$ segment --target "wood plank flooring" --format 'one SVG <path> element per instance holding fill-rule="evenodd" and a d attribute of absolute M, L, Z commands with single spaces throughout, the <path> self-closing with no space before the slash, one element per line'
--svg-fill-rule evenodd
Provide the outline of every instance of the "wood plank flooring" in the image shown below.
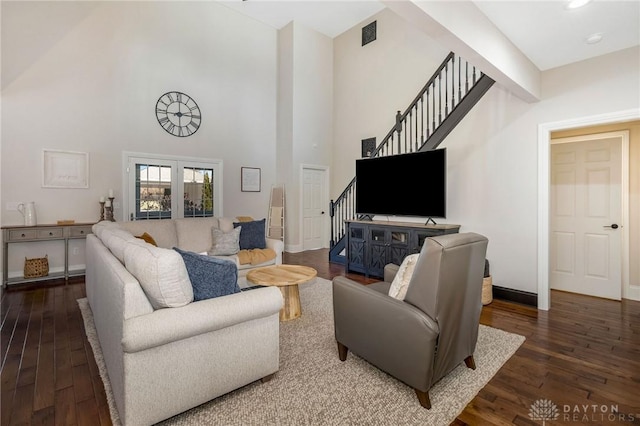
<path fill-rule="evenodd" d="M 557 419 L 546 424 L 589 425 L 640 424 L 640 302 L 625 301 L 619 302 L 553 291 L 551 299 L 551 311 L 543 312 L 529 307 L 497 300 L 483 308 L 481 323 L 523 335 L 528 339 L 523 345 L 455 420 L 454 425 L 541 425 L 543 420 L 532 420 L 529 416 L 531 405 L 542 398 L 551 401 L 559 411 Z M 85 297 L 84 282 L 65 285 L 45 285 L 5 291 L 1 301 L 0 359 L 1 372 L 0 425 L 111 425 L 104 390 L 84 329 L 76 299 Z M 318 270 L 318 276 L 329 279 L 344 274 L 343 266 L 329 263 L 327 249 L 293 254 L 285 252 L 284 263 L 308 265 Z M 372 282 L 359 275 L 347 275 L 364 284 Z M 612 408 L 617 409 L 617 414 L 610 413 Z"/>

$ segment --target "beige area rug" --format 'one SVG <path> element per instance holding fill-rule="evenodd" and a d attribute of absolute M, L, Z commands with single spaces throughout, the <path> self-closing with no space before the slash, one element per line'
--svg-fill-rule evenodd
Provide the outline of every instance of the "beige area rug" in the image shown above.
<path fill-rule="evenodd" d="M 280 371 L 267 383 L 255 382 L 165 421 L 166 425 L 419 425 L 446 425 L 453 421 L 478 392 L 513 354 L 524 341 L 525 337 L 480 325 L 479 339 L 474 357 L 477 367 L 475 371 L 467 368 L 463 363 L 430 390 L 432 407 L 429 411 L 421 407 L 412 389 L 351 353 L 345 362 L 339 361 L 333 331 L 332 290 L 330 281 L 318 278 L 315 283 L 303 284 L 300 289 L 303 313 L 301 318 L 280 324 Z M 105 387 L 114 424 L 120 423 L 111 398 L 111 391 L 95 332 L 92 315 L 86 299 L 79 299 L 79 303 L 85 322 L 85 326 Z"/>

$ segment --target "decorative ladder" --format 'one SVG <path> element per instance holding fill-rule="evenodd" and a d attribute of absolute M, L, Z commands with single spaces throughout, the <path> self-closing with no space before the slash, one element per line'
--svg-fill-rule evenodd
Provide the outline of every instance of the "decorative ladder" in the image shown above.
<path fill-rule="evenodd" d="M 285 236 L 285 191 L 284 184 L 277 186 L 272 186 L 271 190 L 266 237 L 268 238 L 280 240 L 284 242 Z"/>
<path fill-rule="evenodd" d="M 450 52 L 404 113 L 397 111 L 395 124 L 373 152 L 370 157 L 388 156 L 435 149 L 475 105 L 494 83 L 494 80 L 482 73 L 463 59 Z M 355 176 L 337 199 L 330 202 L 330 213 L 331 233 L 329 257 L 331 262 L 345 263 L 343 252 L 345 246 L 345 221 L 356 219 L 355 206 L 356 180 Z"/>

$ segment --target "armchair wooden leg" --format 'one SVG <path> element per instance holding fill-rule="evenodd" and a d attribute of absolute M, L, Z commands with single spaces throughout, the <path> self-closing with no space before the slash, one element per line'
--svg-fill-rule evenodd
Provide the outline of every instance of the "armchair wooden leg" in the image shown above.
<path fill-rule="evenodd" d="M 339 342 L 337 342 L 338 347 L 339 359 L 342 361 L 346 361 L 348 352 L 348 348 L 344 345 Z"/>
<path fill-rule="evenodd" d="M 424 392 L 417 389 L 414 389 L 419 401 L 421 406 L 427 409 L 431 409 L 431 404 L 429 396 L 428 391 Z"/>
<path fill-rule="evenodd" d="M 272 373 L 272 374 L 266 376 L 260 379 L 262 383 L 265 383 L 269 381 L 274 377 L 276 373 Z"/>
<path fill-rule="evenodd" d="M 472 354 L 464 360 L 467 367 L 473 370 L 477 369 L 476 368 L 475 362 Z"/>

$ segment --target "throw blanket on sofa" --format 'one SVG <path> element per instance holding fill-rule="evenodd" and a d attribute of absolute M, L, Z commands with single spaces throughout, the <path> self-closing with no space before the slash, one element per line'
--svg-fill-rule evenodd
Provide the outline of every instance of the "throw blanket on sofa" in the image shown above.
<path fill-rule="evenodd" d="M 269 248 L 259 249 L 240 250 L 237 254 L 240 265 L 249 264 L 255 265 L 269 261 L 276 258 L 276 254 L 274 250 Z"/>

